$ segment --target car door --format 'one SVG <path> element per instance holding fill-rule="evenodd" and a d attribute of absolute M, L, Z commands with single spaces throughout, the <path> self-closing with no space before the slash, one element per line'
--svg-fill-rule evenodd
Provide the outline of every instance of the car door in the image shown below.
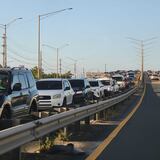
<path fill-rule="evenodd" d="M 18 115 L 19 115 L 23 112 L 24 108 L 23 105 L 23 101 L 21 97 L 22 97 L 22 92 L 20 91 L 13 91 L 13 88 L 16 83 L 20 83 L 18 73 L 17 74 L 13 74 L 12 79 L 12 84 L 11 86 L 12 90 L 12 94 L 10 95 L 11 97 L 11 101 L 13 114 Z"/>
<path fill-rule="evenodd" d="M 87 98 L 92 99 L 93 97 L 93 93 L 90 86 L 89 81 L 85 79 L 84 82 L 85 87 L 83 88 L 85 88 L 85 92 L 87 96 Z"/>
<path fill-rule="evenodd" d="M 102 95 L 103 97 L 104 95 L 104 85 L 100 82 L 102 81 L 98 81 L 100 89 L 100 91 Z"/>
<path fill-rule="evenodd" d="M 67 104 L 71 104 L 71 99 L 72 97 L 71 92 L 71 88 L 68 81 L 64 80 L 65 92 L 66 98 L 66 102 Z"/>
<path fill-rule="evenodd" d="M 24 113 L 28 113 L 29 109 L 29 105 L 27 105 L 27 100 L 29 99 L 29 95 L 28 84 L 26 77 L 24 73 L 20 73 L 19 76 L 19 80 L 21 84 L 22 89 L 21 94 L 22 92 L 21 100 L 22 98 L 22 104 L 24 109 Z"/>

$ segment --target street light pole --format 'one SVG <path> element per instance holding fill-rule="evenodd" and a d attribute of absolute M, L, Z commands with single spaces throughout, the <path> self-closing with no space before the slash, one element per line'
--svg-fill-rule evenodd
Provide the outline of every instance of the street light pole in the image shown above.
<path fill-rule="evenodd" d="M 131 40 L 133 42 L 137 42 L 134 44 L 139 45 L 140 45 L 141 59 L 141 80 L 143 80 L 144 65 L 144 47 L 152 43 L 147 44 L 146 42 L 151 41 L 157 38 L 155 37 L 153 37 L 149 39 L 143 40 L 136 39 L 131 37 L 127 37 L 127 39 Z"/>
<path fill-rule="evenodd" d="M 143 81 L 143 77 L 144 67 L 144 45 L 142 40 L 141 43 L 141 76 Z"/>
<path fill-rule="evenodd" d="M 4 33 L 2 39 L 3 37 L 3 46 L 2 44 L 3 48 L 3 67 L 7 67 L 7 27 L 9 27 L 9 25 L 18 20 L 23 19 L 21 17 L 19 18 L 13 19 L 13 20 L 6 24 L 0 24 L 0 28 L 1 26 L 4 30 Z"/>
<path fill-rule="evenodd" d="M 41 39 L 40 34 L 40 14 L 38 17 L 38 70 L 37 74 L 39 75 L 37 75 L 39 79 L 41 77 L 40 73 L 41 75 L 41 69 L 42 67 L 40 61 L 40 37 Z"/>
<path fill-rule="evenodd" d="M 6 33 L 7 35 L 6 31 L 7 33 L 6 28 L 6 23 L 4 26 L 5 33 L 4 31 L 3 40 L 3 67 L 7 67 L 7 38 Z"/>
<path fill-rule="evenodd" d="M 56 48 L 57 56 L 57 78 L 58 76 L 58 70 L 59 66 L 58 68 L 59 63 L 58 65 L 59 55 L 59 48 Z"/>
<path fill-rule="evenodd" d="M 59 13 L 67 10 L 71 10 L 73 8 L 67 8 L 53 12 L 45 13 L 47 14 L 38 15 L 38 60 L 37 75 L 38 80 L 41 76 L 41 74 L 42 66 L 40 60 L 40 53 L 41 51 L 40 52 L 41 48 L 40 50 L 41 42 L 40 32 L 41 30 L 40 31 L 41 27 L 40 29 L 41 21 L 42 17 L 43 19 L 48 17 Z"/>

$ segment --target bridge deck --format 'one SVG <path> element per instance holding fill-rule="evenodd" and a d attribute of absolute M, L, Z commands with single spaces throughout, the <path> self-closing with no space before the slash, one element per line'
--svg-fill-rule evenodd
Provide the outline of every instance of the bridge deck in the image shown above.
<path fill-rule="evenodd" d="M 126 125 L 120 132 L 118 135 L 109 145 L 102 153 L 98 158 L 98 160 L 152 160 L 160 160 L 160 99 L 159 94 L 160 88 L 160 84 L 155 83 L 153 86 L 149 83 L 147 83 L 146 93 L 143 101 L 140 107 L 135 114 L 129 121 Z M 156 93 L 157 89 L 159 91 Z"/>

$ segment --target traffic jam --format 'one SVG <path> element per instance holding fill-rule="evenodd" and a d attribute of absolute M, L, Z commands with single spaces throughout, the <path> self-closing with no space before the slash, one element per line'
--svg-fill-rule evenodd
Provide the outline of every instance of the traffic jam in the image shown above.
<path fill-rule="evenodd" d="M 25 115 L 30 115 L 35 112 L 37 113 L 45 111 L 47 112 L 60 113 L 64 111 L 84 106 L 108 99 L 119 95 L 124 93 L 133 88 L 137 73 L 134 71 L 125 71 L 121 72 L 111 73 L 109 77 L 93 78 L 72 78 L 68 79 L 58 78 L 50 78 L 35 80 L 33 76 L 31 71 L 25 68 L 13 67 L 15 68 L 6 68 L 8 69 L 2 68 L 0 71 L 0 81 L 1 101 L 0 114 L 1 120 L 9 119 L 13 119 L 21 117 Z"/>

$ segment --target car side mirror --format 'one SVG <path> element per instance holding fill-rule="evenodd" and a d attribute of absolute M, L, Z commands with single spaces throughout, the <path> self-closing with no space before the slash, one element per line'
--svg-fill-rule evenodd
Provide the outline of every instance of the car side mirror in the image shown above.
<path fill-rule="evenodd" d="M 14 91 L 20 91 L 21 89 L 21 83 L 16 83 L 15 85 L 14 83 L 13 90 Z"/>
<path fill-rule="evenodd" d="M 91 87 L 88 85 L 87 84 L 86 89 Z"/>

